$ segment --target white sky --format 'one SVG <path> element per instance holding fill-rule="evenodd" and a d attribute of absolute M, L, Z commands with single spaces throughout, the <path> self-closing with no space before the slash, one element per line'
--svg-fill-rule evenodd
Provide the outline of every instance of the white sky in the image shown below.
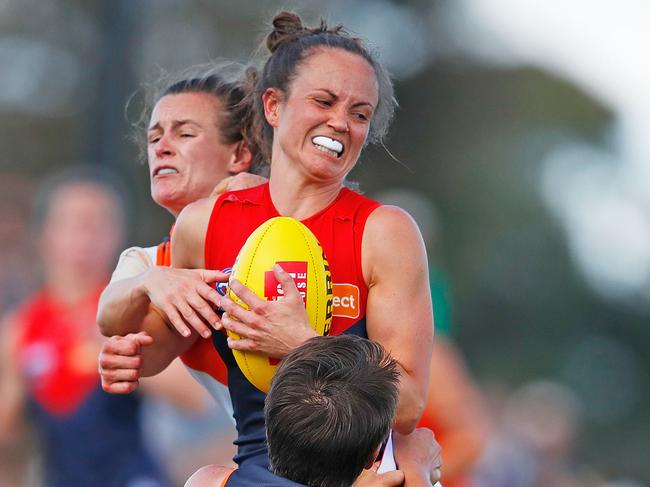
<path fill-rule="evenodd" d="M 650 0 L 546 0 L 539 2 L 519 0 L 452 0 L 447 17 L 453 20 L 454 41 L 464 51 L 489 63 L 508 65 L 536 65 L 572 82 L 613 111 L 617 115 L 612 130 L 612 144 L 608 152 L 576 143 L 555 151 L 544 161 L 541 191 L 550 208 L 565 227 L 574 259 L 594 289 L 609 297 L 627 298 L 632 295 L 650 294 L 650 144 L 650 56 L 647 51 L 650 44 Z"/>

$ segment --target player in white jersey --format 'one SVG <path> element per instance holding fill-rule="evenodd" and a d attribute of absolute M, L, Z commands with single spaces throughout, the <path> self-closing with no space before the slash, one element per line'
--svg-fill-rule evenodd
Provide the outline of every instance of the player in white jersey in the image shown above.
<path fill-rule="evenodd" d="M 247 172 L 256 165 L 255 151 L 246 135 L 246 117 L 236 112 L 244 93 L 240 76 L 233 76 L 233 64 L 207 68 L 201 67 L 186 71 L 184 77 L 167 85 L 159 94 L 150 96 L 156 102 L 152 109 L 145 109 L 142 119 L 147 122 L 145 143 L 151 182 L 151 195 L 155 202 L 176 216 L 188 204 L 212 194 L 259 184 L 266 179 Z M 147 248 L 131 247 L 122 252 L 110 283 L 101 296 L 97 318 L 100 328 L 105 335 L 126 335 L 137 330 L 150 313 L 162 312 L 170 322 L 179 328 L 185 326 L 183 318 L 191 323 L 214 322 L 216 315 L 205 299 L 215 289 L 208 285 L 222 276 L 216 271 L 171 269 L 168 238 L 159 245 Z M 121 368 L 120 356 L 135 345 L 147 345 L 148 338 L 141 335 L 134 339 L 112 339 L 106 342 L 100 360 L 103 387 L 106 391 L 117 393 L 130 392 L 136 388 L 138 378 Z M 214 381 L 206 381 L 213 396 L 227 410 L 231 410 L 227 387 L 221 387 Z M 176 359 L 170 367 L 179 369 L 182 365 Z"/>

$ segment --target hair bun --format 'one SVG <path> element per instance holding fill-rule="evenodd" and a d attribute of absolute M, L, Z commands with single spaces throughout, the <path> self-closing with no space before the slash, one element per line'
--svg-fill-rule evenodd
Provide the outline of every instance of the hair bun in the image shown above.
<path fill-rule="evenodd" d="M 305 30 L 301 19 L 297 14 L 290 12 L 284 11 L 277 14 L 272 20 L 273 30 L 267 35 L 266 42 L 267 47 L 272 54 L 280 45 L 289 40 L 296 38 L 299 34 Z"/>

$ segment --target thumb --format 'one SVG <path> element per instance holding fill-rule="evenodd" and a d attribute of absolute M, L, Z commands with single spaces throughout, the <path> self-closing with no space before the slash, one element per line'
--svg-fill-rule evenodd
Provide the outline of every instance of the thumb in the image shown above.
<path fill-rule="evenodd" d="M 143 332 L 139 332 L 133 336 L 134 341 L 140 346 L 145 346 L 150 345 L 154 342 L 153 337 L 151 337 L 147 332 L 141 331 Z"/>
<path fill-rule="evenodd" d="M 377 485 L 388 487 L 395 487 L 400 486 L 404 483 L 405 479 L 404 473 L 400 470 L 396 470 L 377 475 Z"/>

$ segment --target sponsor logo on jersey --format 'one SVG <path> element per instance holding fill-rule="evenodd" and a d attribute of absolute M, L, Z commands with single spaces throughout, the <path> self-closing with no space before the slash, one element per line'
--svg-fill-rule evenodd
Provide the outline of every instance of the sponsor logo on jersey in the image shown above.
<path fill-rule="evenodd" d="M 333 316 L 338 317 L 352 318 L 353 319 L 358 318 L 360 313 L 359 304 L 360 291 L 356 285 L 344 283 L 333 283 Z"/>
<path fill-rule="evenodd" d="M 219 282 L 215 283 L 215 287 L 217 292 L 222 296 L 226 296 L 226 295 L 228 291 L 228 281 L 224 281 L 226 282 Z M 228 267 L 222 270 L 225 274 L 231 274 L 233 269 L 232 267 Z"/>
<path fill-rule="evenodd" d="M 306 305 L 307 289 L 308 280 L 307 282 L 308 263 L 305 261 L 288 261 L 284 262 L 277 262 L 282 268 L 286 272 L 292 277 L 303 300 Z M 264 281 L 264 297 L 270 301 L 276 301 L 284 297 L 284 292 L 281 285 L 277 280 L 272 270 L 265 272 Z"/>

